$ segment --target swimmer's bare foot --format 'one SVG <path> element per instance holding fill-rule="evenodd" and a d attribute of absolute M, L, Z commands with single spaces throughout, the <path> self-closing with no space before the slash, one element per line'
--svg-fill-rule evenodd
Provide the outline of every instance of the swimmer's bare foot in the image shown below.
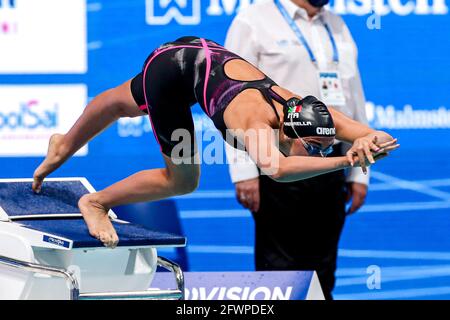
<path fill-rule="evenodd" d="M 47 155 L 43 162 L 39 166 L 35 171 L 33 177 L 34 181 L 33 182 L 32 188 L 34 192 L 39 193 L 41 190 L 41 188 L 44 178 L 59 167 L 66 159 L 66 157 L 62 149 L 62 141 L 65 135 L 61 134 L 54 134 L 49 138 L 49 143 Z"/>
<path fill-rule="evenodd" d="M 78 205 L 85 221 L 88 227 L 90 235 L 96 238 L 102 242 L 106 246 L 112 248 L 116 248 L 119 239 L 115 230 L 108 215 L 108 210 L 103 207 L 97 200 L 97 196 L 94 192 L 93 194 L 87 194 L 80 198 Z"/>

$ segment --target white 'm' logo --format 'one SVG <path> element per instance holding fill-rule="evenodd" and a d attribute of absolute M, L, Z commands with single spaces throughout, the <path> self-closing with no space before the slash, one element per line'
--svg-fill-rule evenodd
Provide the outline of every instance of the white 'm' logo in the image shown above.
<path fill-rule="evenodd" d="M 185 25 L 195 25 L 199 24 L 201 19 L 200 0 L 146 0 L 146 22 L 151 25 L 165 25 L 170 23 L 174 19 L 178 24 Z M 156 11 L 160 11 L 162 13 L 157 13 Z"/>

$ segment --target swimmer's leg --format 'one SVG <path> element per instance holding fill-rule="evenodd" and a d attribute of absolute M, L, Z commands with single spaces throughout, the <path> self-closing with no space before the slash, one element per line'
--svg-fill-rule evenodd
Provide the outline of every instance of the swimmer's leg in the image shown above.
<path fill-rule="evenodd" d="M 197 188 L 200 174 L 200 167 L 194 157 L 190 159 L 188 163 L 182 164 L 174 164 L 170 158 L 164 155 L 164 160 L 167 168 L 163 168 L 141 171 L 126 178 L 112 185 L 101 191 L 83 196 L 79 202 L 79 206 L 88 227 L 90 234 L 103 242 L 107 247 L 115 247 L 119 240 L 110 220 L 107 215 L 108 210 L 115 206 L 129 203 L 159 200 L 173 196 L 189 193 L 193 191 Z"/>
<path fill-rule="evenodd" d="M 65 134 L 55 134 L 50 138 L 47 156 L 34 173 L 33 191 L 39 192 L 44 178 L 59 167 L 70 157 L 94 137 L 101 132 L 118 119 L 122 117 L 133 117 L 145 115 L 138 107 L 132 96 L 130 88 L 130 80 L 115 88 L 105 91 L 93 99 L 87 106 L 82 114 L 70 130 Z"/>

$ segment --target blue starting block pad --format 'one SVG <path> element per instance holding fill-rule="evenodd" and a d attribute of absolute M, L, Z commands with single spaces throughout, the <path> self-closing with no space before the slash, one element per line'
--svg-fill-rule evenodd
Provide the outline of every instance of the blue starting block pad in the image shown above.
<path fill-rule="evenodd" d="M 31 190 L 32 179 L 0 179 L 0 221 L 42 217 L 46 218 L 55 217 L 81 217 L 81 213 L 78 207 L 78 200 L 85 194 L 96 191 L 85 178 L 62 178 L 58 179 L 46 179 L 40 194 L 36 194 Z"/>
<path fill-rule="evenodd" d="M 72 248 L 89 248 L 103 245 L 98 240 L 90 236 L 84 220 L 75 218 L 73 219 L 44 219 L 22 220 L 18 223 L 22 226 L 48 234 L 51 234 L 52 236 L 43 237 L 44 241 L 57 244 L 63 247 L 69 248 L 72 242 Z M 120 240 L 117 246 L 125 246 L 129 247 L 146 246 L 156 247 L 167 246 L 185 246 L 186 242 L 185 238 L 177 235 L 149 230 L 141 226 L 130 223 L 119 222 L 113 221 L 113 225 L 117 233 Z M 70 241 L 64 240 L 69 239 Z"/>
<path fill-rule="evenodd" d="M 67 249 L 76 248 L 86 248 L 103 246 L 101 242 L 91 236 L 78 208 L 78 201 L 83 195 L 95 191 L 85 178 L 61 178 L 59 179 L 46 179 L 42 187 L 41 193 L 36 194 L 31 190 L 32 179 L 0 179 L 0 221 L 7 222 L 13 222 L 24 228 L 40 232 L 42 236 L 42 241 L 52 245 Z M 182 236 L 150 230 L 142 226 L 116 219 L 115 213 L 110 210 L 109 214 L 119 237 L 119 246 L 135 247 L 142 246 L 160 247 L 165 246 L 186 246 L 186 238 Z"/>
<path fill-rule="evenodd" d="M 54 178 L 45 180 L 40 193 L 36 195 L 32 190 L 32 179 L 0 179 L 0 299 L 122 299 L 184 299 L 184 279 L 182 271 L 177 264 L 159 256 L 157 250 L 162 247 L 178 247 L 186 245 L 186 237 L 147 229 L 146 227 L 118 219 L 111 209 L 108 214 L 119 237 L 119 242 L 116 248 L 112 249 L 104 247 L 103 243 L 90 235 L 78 207 L 78 201 L 82 196 L 96 191 L 85 178 Z M 167 269 L 176 280 L 176 289 L 148 291 L 158 266 Z"/>
<path fill-rule="evenodd" d="M 30 216 L 34 215 L 67 214 L 79 215 L 80 213 L 77 203 L 80 197 L 90 192 L 81 181 L 48 181 L 40 194 L 36 194 L 32 191 L 30 182 L 0 182 L 0 205 L 5 213 L 6 211 L 9 217 Z"/>

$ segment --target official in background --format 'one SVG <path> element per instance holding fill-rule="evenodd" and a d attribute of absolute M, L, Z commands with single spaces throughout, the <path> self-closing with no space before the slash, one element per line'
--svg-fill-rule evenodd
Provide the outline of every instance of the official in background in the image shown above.
<path fill-rule="evenodd" d="M 329 0 L 273 0 L 251 5 L 239 13 L 233 21 L 228 31 L 225 46 L 259 68 L 280 85 L 303 96 L 312 95 L 357 121 L 367 124 L 365 109 L 365 100 L 357 63 L 357 47 L 344 21 L 338 16 L 323 8 Z M 226 144 L 231 178 L 235 185 L 237 199 L 245 207 L 251 210 L 255 221 L 255 270 L 317 270 L 326 299 L 331 299 L 334 286 L 338 244 L 346 215 L 356 212 L 363 204 L 367 193 L 369 176 L 363 174 L 360 168 L 355 168 L 346 174 L 340 171 L 292 183 L 278 183 L 259 173 L 256 166 L 243 151 L 235 151 Z M 337 140 L 332 156 L 345 154 L 347 146 Z M 346 201 L 350 203 L 346 213 Z"/>

